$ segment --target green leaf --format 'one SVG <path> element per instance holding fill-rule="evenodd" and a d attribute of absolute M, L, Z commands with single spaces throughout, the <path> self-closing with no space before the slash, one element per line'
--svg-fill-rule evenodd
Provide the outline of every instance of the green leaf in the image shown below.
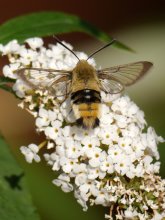
<path fill-rule="evenodd" d="M 12 219 L 19 220 L 38 220 L 40 219 L 37 213 L 35 208 L 32 203 L 31 197 L 28 191 L 25 181 L 25 179 L 23 171 L 18 165 L 12 156 L 11 152 L 9 150 L 8 145 L 7 145 L 2 137 L 0 137 L 0 219 L 3 220 L 8 220 Z"/>
<path fill-rule="evenodd" d="M 12 83 L 16 82 L 15 81 L 15 79 L 7 78 L 9 77 L 0 76 L 0 88 L 14 94 L 15 95 L 14 91 L 13 91 L 11 86 L 7 84 Z"/>
<path fill-rule="evenodd" d="M 2 85 L 8 83 L 13 83 L 17 80 L 3 76 L 0 76 L 0 85 Z"/>
<path fill-rule="evenodd" d="M 25 39 L 32 37 L 39 36 L 37 37 L 52 36 L 53 34 L 57 34 L 73 32 L 84 32 L 95 37 L 99 40 L 103 41 L 104 42 L 110 42 L 113 38 L 104 32 L 87 22 L 74 15 L 64 13 L 60 12 L 37 12 L 39 13 L 34 13 L 21 16 L 14 18 L 6 22 L 0 26 L 0 43 L 5 44 L 14 39 L 17 39 L 22 44 Z M 116 47 L 130 51 L 134 51 L 133 50 L 124 44 L 118 41 L 113 45 Z"/>

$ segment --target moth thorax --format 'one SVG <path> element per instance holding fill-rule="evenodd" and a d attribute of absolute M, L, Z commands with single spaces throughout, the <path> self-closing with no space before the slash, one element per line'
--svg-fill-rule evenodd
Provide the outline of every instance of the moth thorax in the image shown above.
<path fill-rule="evenodd" d="M 80 90 L 87 89 L 93 90 L 100 91 L 100 86 L 99 82 L 95 68 L 91 65 L 85 60 L 80 60 L 77 64 L 75 68 L 73 69 L 72 76 L 72 92 L 75 92 Z"/>
<path fill-rule="evenodd" d="M 80 60 L 77 64 L 75 68 L 74 67 L 73 72 L 78 74 L 80 78 L 81 77 L 85 78 L 91 76 L 92 76 L 95 71 L 94 67 L 91 65 L 85 60 Z"/>
<path fill-rule="evenodd" d="M 86 129 L 97 127 L 99 124 L 100 111 L 101 103 L 101 99 L 100 92 L 93 90 L 86 89 L 84 90 L 80 90 L 76 92 L 71 94 L 71 98 L 73 106 L 73 110 L 76 118 L 77 120 L 77 125 L 81 126 L 84 128 L 88 128 Z"/>

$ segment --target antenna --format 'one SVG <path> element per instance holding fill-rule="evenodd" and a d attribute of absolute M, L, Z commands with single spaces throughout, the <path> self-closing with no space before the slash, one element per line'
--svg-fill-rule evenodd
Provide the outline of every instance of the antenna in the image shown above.
<path fill-rule="evenodd" d="M 57 38 L 57 37 L 53 35 L 53 36 L 60 45 L 61 45 L 68 50 L 80 61 L 79 57 L 70 49 L 64 44 L 58 39 L 60 38 Z"/>
<path fill-rule="evenodd" d="M 116 43 L 116 39 L 113 39 L 112 41 L 105 45 L 100 48 L 94 52 L 89 56 L 88 56 L 87 60 L 93 56 L 97 53 L 109 46 L 113 44 L 115 41 Z"/>

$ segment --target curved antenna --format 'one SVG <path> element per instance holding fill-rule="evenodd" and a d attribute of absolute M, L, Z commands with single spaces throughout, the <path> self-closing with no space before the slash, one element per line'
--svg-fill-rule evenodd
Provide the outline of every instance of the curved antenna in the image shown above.
<path fill-rule="evenodd" d="M 60 39 L 55 36 L 53 36 L 60 45 L 61 45 L 68 50 L 80 61 L 79 57 L 70 49 L 63 43 L 59 40 Z"/>
<path fill-rule="evenodd" d="M 115 41 L 116 43 L 116 39 L 113 39 L 112 41 L 105 45 L 100 48 L 94 52 L 89 56 L 88 56 L 87 60 L 93 56 L 97 53 L 109 46 L 113 44 Z"/>

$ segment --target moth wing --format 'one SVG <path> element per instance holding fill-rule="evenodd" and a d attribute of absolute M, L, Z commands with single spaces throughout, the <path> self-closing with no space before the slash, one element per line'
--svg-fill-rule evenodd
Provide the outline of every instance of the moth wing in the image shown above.
<path fill-rule="evenodd" d="M 109 79 L 100 79 L 101 87 L 101 88 L 105 93 L 116 94 L 121 93 L 124 89 L 124 85 L 120 82 L 115 79 L 111 78 Z"/>
<path fill-rule="evenodd" d="M 135 83 L 142 77 L 143 77 L 152 66 L 153 64 L 150 62 L 144 61 L 140 61 L 142 62 L 137 62 L 124 65 L 117 66 L 103 69 L 97 71 L 102 87 L 102 88 L 105 92 L 112 93 L 112 94 L 119 93 L 123 91 L 125 86 L 129 86 Z"/>
<path fill-rule="evenodd" d="M 35 68 L 23 68 L 16 71 L 15 70 L 16 75 L 27 85 L 31 88 L 35 90 L 38 89 L 38 90 L 47 91 L 50 95 L 54 95 L 55 97 L 62 96 L 66 95 L 66 91 L 68 95 L 71 82 L 71 73 L 70 71 L 60 70 L 49 69 Z"/>

